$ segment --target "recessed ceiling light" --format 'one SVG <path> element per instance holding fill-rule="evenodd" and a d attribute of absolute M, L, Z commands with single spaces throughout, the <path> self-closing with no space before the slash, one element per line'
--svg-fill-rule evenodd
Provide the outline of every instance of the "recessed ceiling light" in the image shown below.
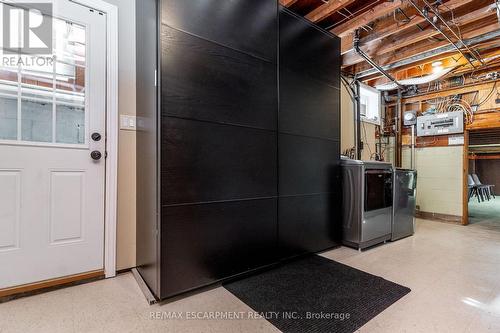
<path fill-rule="evenodd" d="M 442 61 L 437 61 L 432 63 L 432 67 L 439 67 L 443 65 Z"/>

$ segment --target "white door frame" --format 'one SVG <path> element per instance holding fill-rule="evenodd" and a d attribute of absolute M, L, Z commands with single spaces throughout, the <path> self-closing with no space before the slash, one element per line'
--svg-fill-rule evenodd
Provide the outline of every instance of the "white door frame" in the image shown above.
<path fill-rule="evenodd" d="M 116 276 L 116 237 L 117 215 L 117 186 L 118 152 L 118 126 L 119 122 L 118 107 L 118 12 L 118 7 L 102 0 L 69 0 L 72 2 L 97 10 L 106 14 L 107 19 L 106 24 L 107 29 L 106 43 L 107 49 L 106 56 L 107 65 L 106 74 L 107 78 L 106 99 L 106 150 L 107 154 L 106 163 L 105 196 L 105 220 L 104 251 L 104 269 L 106 278 L 110 278 Z"/>

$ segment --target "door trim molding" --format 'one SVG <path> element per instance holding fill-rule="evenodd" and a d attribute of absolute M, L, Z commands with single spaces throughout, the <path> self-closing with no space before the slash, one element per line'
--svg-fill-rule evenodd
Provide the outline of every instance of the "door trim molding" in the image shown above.
<path fill-rule="evenodd" d="M 105 223 L 104 246 L 104 270 L 106 279 L 116 276 L 116 237 L 117 215 L 117 188 L 118 154 L 118 123 L 119 125 L 118 105 L 118 7 L 102 0 L 69 0 L 105 13 L 107 17 L 106 24 L 107 36 L 106 45 L 107 49 L 106 56 L 107 67 L 106 72 L 107 80 L 106 97 L 106 153 L 107 151 L 106 166 L 105 195 Z"/>

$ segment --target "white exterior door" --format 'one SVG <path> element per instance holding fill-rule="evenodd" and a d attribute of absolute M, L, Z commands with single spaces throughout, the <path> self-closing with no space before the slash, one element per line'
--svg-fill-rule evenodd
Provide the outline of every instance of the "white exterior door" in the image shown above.
<path fill-rule="evenodd" d="M 104 227 L 106 80 L 106 15 L 66 0 L 54 0 L 52 15 L 43 14 L 44 19 L 52 18 L 53 41 L 52 54 L 40 55 L 35 61 L 29 62 L 30 57 L 14 55 L 21 60 L 16 63 L 0 62 L 0 289 L 104 269 Z M 17 32 L 20 37 L 24 22 L 20 10 L 17 18 L 15 12 L 10 12 L 10 20 L 18 21 L 20 27 Z M 34 12 L 30 15 L 30 25 L 43 17 Z M 17 33 L 10 30 L 11 42 Z M 55 56 L 51 64 L 47 58 Z M 13 56 L 3 53 L 2 58 Z"/>

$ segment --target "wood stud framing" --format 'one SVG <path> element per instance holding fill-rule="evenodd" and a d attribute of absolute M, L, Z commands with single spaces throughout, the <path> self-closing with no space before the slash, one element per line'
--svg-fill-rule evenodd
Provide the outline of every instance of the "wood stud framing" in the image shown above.
<path fill-rule="evenodd" d="M 370 65 L 353 50 L 353 39 L 354 31 L 361 28 L 360 47 L 377 63 L 383 66 L 390 66 L 419 55 L 430 55 L 417 61 L 398 67 L 390 68 L 389 72 L 398 78 L 403 71 L 408 79 L 408 69 L 436 61 L 436 57 L 441 61 L 450 58 L 457 59 L 455 49 L 439 54 L 434 54 L 430 51 L 434 49 L 445 48 L 449 43 L 438 31 L 431 26 L 407 0 L 279 0 L 281 4 L 290 8 L 308 19 L 342 38 L 343 71 L 347 73 L 359 73 L 371 69 Z M 461 43 L 452 36 L 459 35 L 464 39 L 472 38 L 500 30 L 500 24 L 497 17 L 495 4 L 489 0 L 444 0 L 434 8 L 442 17 L 446 19 L 453 32 L 449 31 L 447 27 L 441 24 L 440 28 L 451 36 L 454 42 Z M 500 50 L 500 42 L 493 37 L 489 45 L 466 45 L 479 52 L 490 52 Z M 423 0 L 415 0 L 420 9 L 424 9 L 426 5 Z M 363 79 L 370 80 L 380 78 L 379 73 Z M 434 17 L 433 11 L 429 9 L 429 16 Z"/>

